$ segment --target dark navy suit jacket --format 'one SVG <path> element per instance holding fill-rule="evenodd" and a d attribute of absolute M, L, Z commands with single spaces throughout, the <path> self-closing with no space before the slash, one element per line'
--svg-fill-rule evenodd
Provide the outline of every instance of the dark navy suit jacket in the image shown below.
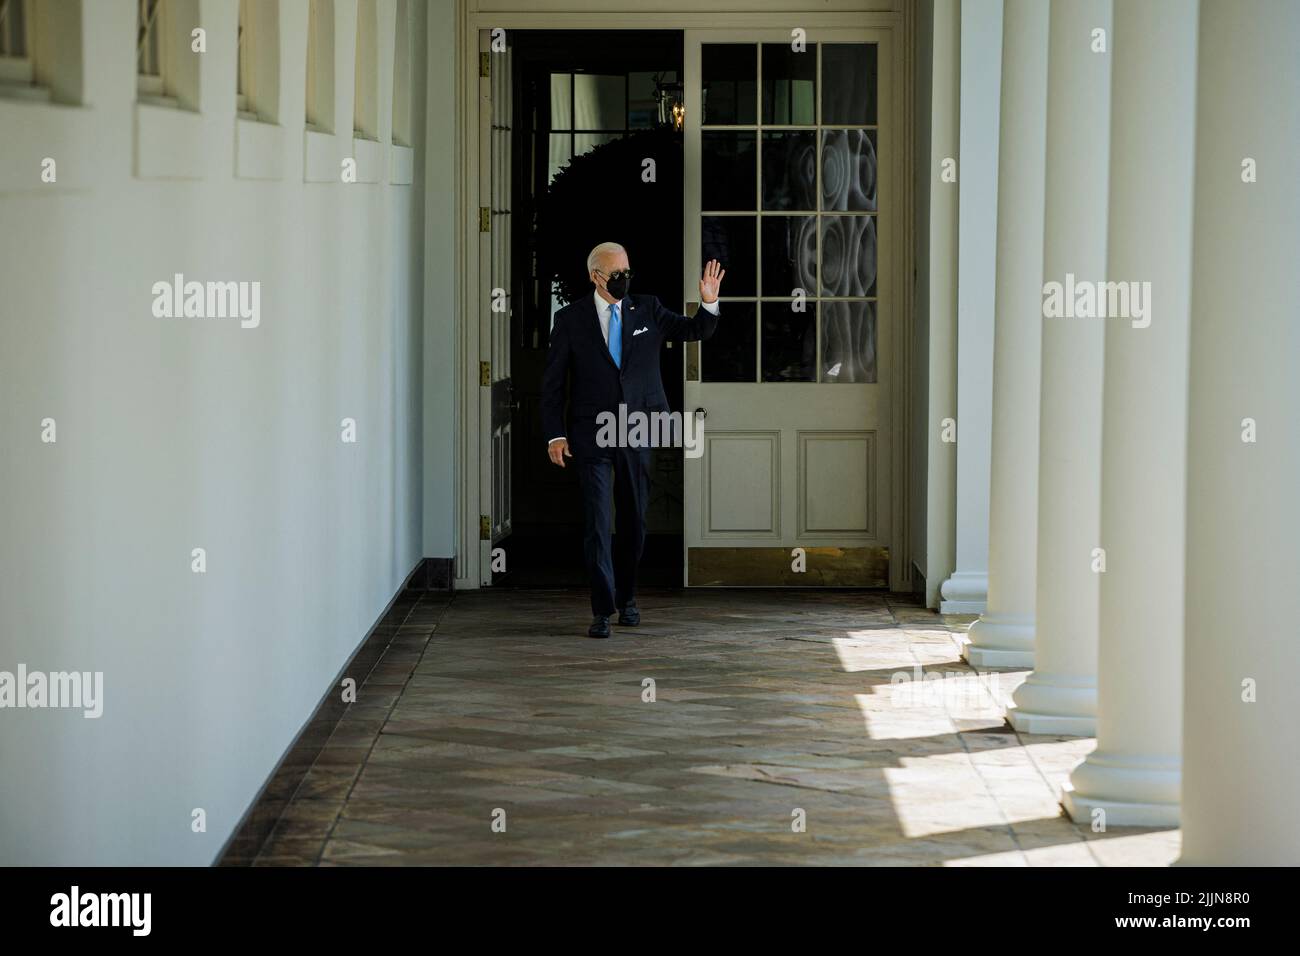
<path fill-rule="evenodd" d="M 604 339 L 593 295 L 589 294 L 557 312 L 551 334 L 542 388 L 542 425 L 546 440 L 565 435 L 575 458 L 612 457 L 614 449 L 597 447 L 597 415 L 605 410 L 617 414 L 620 403 L 626 404 L 628 412 L 669 411 L 660 373 L 660 343 L 665 340 L 684 341 L 707 339 L 713 334 L 719 318 L 701 307 L 690 319 L 665 308 L 654 295 L 629 295 L 623 299 L 620 311 L 622 330 L 622 365 L 616 366 Z M 565 383 L 572 371 L 570 416 L 566 427 L 564 414 Z"/>

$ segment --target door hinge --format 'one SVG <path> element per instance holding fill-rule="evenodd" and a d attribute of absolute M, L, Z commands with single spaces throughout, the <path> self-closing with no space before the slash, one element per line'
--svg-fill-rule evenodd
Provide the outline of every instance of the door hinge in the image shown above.
<path fill-rule="evenodd" d="M 487 386 L 491 385 L 491 369 L 489 361 L 480 361 L 480 386 Z"/>
<path fill-rule="evenodd" d="M 480 540 L 490 540 L 491 536 L 491 523 L 489 515 L 480 515 L 480 519 L 479 534 Z"/>
<path fill-rule="evenodd" d="M 490 76 L 490 60 L 491 56 L 490 52 L 480 52 L 479 71 L 479 76 L 485 78 Z"/>
<path fill-rule="evenodd" d="M 490 207 L 482 206 L 479 209 L 479 229 L 481 233 L 490 232 L 491 218 L 491 212 Z"/>

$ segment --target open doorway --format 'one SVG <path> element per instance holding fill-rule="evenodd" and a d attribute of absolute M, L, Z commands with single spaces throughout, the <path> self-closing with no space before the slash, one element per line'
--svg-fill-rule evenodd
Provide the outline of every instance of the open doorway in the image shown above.
<path fill-rule="evenodd" d="M 559 469 L 549 462 L 540 420 L 541 384 L 552 319 L 558 308 L 590 292 L 585 263 L 587 252 L 600 241 L 617 241 L 626 247 L 636 276 L 636 292 L 656 295 L 670 310 L 682 311 L 683 139 L 674 122 L 672 104 L 681 102 L 683 35 L 681 31 L 509 31 L 510 93 L 509 130 L 495 129 L 493 137 L 508 136 L 508 171 L 494 166 L 492 175 L 509 176 L 509 256 L 508 388 L 494 388 L 494 415 L 513 446 L 493 461 L 499 495 L 508 503 L 509 525 L 494 528 L 492 548 L 506 559 L 492 571 L 493 587 L 585 587 L 582 542 L 583 520 L 576 468 Z M 683 452 L 672 448 L 655 449 L 645 551 L 639 578 L 645 585 L 682 586 Z M 672 409 L 682 410 L 683 364 L 680 344 L 666 343 L 661 352 L 661 374 Z"/>

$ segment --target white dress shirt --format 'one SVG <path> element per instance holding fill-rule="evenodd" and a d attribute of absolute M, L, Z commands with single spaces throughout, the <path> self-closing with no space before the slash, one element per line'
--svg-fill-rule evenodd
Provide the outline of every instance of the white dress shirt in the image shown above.
<path fill-rule="evenodd" d="M 605 300 L 597 289 L 594 293 L 594 299 L 603 337 L 608 349 L 609 339 L 609 327 L 612 304 Z M 710 303 L 701 303 L 703 308 L 716 316 L 719 311 L 717 300 Z M 620 319 L 626 319 L 625 311 L 623 305 L 623 300 L 619 300 Z"/>
<path fill-rule="evenodd" d="M 608 349 L 609 342 L 609 328 L 612 305 L 617 304 L 619 307 L 620 319 L 626 322 L 626 313 L 621 299 L 618 303 L 610 303 L 601 296 L 599 290 L 595 290 L 593 294 L 602 335 Z M 717 300 L 710 302 L 702 302 L 701 307 L 715 316 L 720 312 Z M 565 438 L 565 435 L 548 440 L 548 445 Z M 624 334 L 631 334 L 625 329 Z"/>

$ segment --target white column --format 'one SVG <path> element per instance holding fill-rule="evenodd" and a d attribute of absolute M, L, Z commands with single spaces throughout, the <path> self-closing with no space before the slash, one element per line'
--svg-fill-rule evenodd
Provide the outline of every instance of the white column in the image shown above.
<path fill-rule="evenodd" d="M 918 197 L 928 221 L 920 232 L 926 245 L 921 266 L 925 270 L 918 291 L 918 316 L 929 320 L 924 333 L 929 345 L 927 388 L 924 575 L 927 607 L 938 608 L 941 584 L 951 572 L 955 563 L 956 458 L 954 446 L 945 440 L 944 419 L 956 418 L 956 329 L 959 186 L 943 176 L 950 160 L 958 156 L 960 139 L 960 0 L 934 0 L 932 30 L 933 44 L 929 142 L 918 147 L 929 155 L 929 181 Z"/>
<path fill-rule="evenodd" d="M 1061 802 L 1076 822 L 1092 822 L 1100 809 L 1106 825 L 1177 825 L 1180 784 L 1188 356 L 1195 135 L 1197 3 L 1193 0 L 1146 0 L 1115 6 L 1109 214 L 1108 281 L 1130 284 L 1132 318 L 1110 317 L 1106 323 L 1103 426 L 1101 540 L 1107 564 L 1100 581 L 1097 747 L 1073 772 Z"/>
<path fill-rule="evenodd" d="M 1300 139 L 1300 3 L 1278 0 L 1243 5 L 1227 0 L 1201 1 L 1189 404 L 1182 864 L 1293 865 L 1300 863 L 1300 745 L 1300 646 L 1294 612 L 1300 572 L 1300 318 L 1297 313 L 1297 265 L 1300 261 L 1300 189 L 1295 172 Z"/>
<path fill-rule="evenodd" d="M 988 586 L 988 548 L 993 356 L 995 249 L 990 237 L 995 235 L 997 214 L 999 99 L 1003 0 L 961 0 L 959 204 L 958 231 L 959 238 L 957 328 L 957 475 L 955 572 L 941 585 L 941 614 L 979 614 L 985 610 Z"/>
<path fill-rule="evenodd" d="M 1104 324 L 1100 318 L 1078 316 L 1074 291 L 1077 279 L 1096 283 L 1105 277 L 1109 146 L 1112 0 L 1052 0 L 1050 11 L 1045 196 L 1044 283 L 1062 283 L 1068 310 L 1063 317 L 1043 318 L 1041 379 L 1035 669 L 1013 695 L 1012 724 L 1020 732 L 1092 735 L 1095 731 L 1098 606 L 1098 574 L 1094 570 L 1094 550 L 1100 546 L 1100 477 Z M 1105 52 L 1094 52 L 1099 30 L 1106 41 Z"/>
<path fill-rule="evenodd" d="M 994 332 L 993 416 L 989 535 L 987 611 L 969 630 L 964 656 L 973 667 L 1033 667 L 1041 342 L 1047 65 L 1049 7 L 1040 0 L 1005 0 L 1003 29 L 996 264 L 996 316 Z"/>

